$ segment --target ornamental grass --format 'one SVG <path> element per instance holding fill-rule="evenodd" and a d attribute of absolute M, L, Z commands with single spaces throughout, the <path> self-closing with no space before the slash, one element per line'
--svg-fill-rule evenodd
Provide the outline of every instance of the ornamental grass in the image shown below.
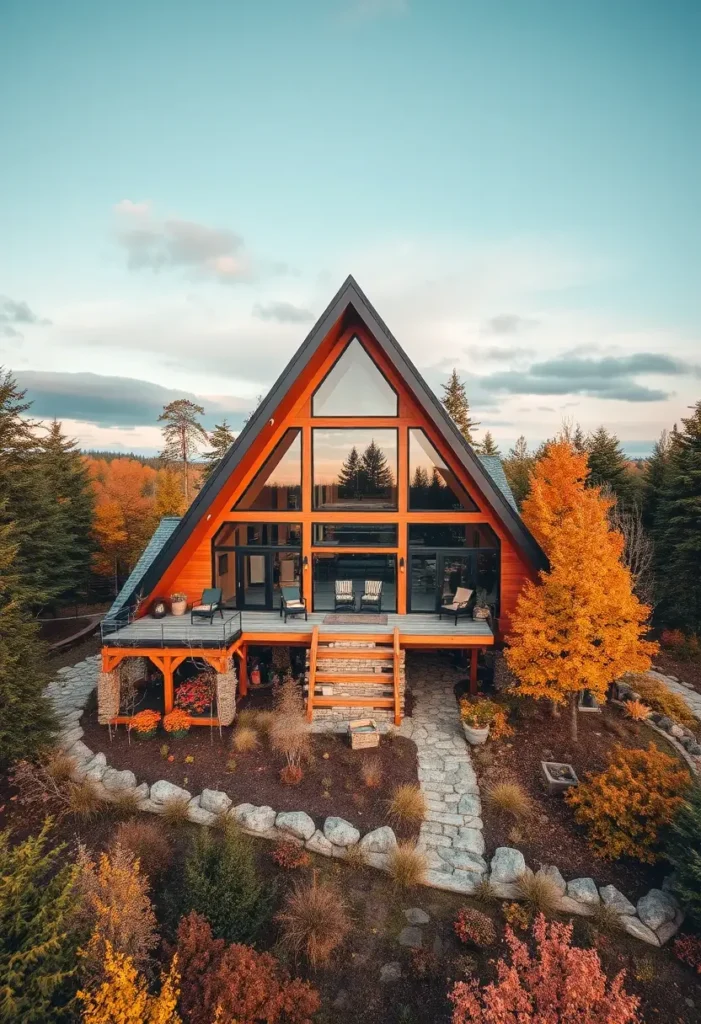
<path fill-rule="evenodd" d="M 397 787 L 388 803 L 388 817 L 393 824 L 400 825 L 410 825 L 419 824 L 425 819 L 427 812 L 427 805 L 425 796 L 418 785 L 406 783 Z"/>
<path fill-rule="evenodd" d="M 247 726 L 238 725 L 233 732 L 231 741 L 233 749 L 238 753 L 247 753 L 256 749 L 260 744 L 258 734 L 254 728 Z"/>
<path fill-rule="evenodd" d="M 185 797 L 172 797 L 164 802 L 162 806 L 162 817 L 167 826 L 174 828 L 180 827 L 188 821 L 189 800 Z"/>
<path fill-rule="evenodd" d="M 388 872 L 396 887 L 400 889 L 410 889 L 423 883 L 427 868 L 427 861 L 423 853 L 417 850 L 415 844 L 408 842 L 400 842 L 388 853 Z"/>
<path fill-rule="evenodd" d="M 110 849 L 118 846 L 131 853 L 135 861 L 138 861 L 139 868 L 151 882 L 163 875 L 169 867 L 173 858 L 173 849 L 170 841 L 160 824 L 151 820 L 135 819 L 121 822 L 117 828 Z"/>
<path fill-rule="evenodd" d="M 315 871 L 310 880 L 297 882 L 287 896 L 282 909 L 275 918 L 281 929 L 281 944 L 296 956 L 305 955 L 313 969 L 327 961 L 331 955 L 344 941 L 351 928 L 351 924 L 346 903 L 338 889 L 327 881 L 319 881 Z"/>
<path fill-rule="evenodd" d="M 522 820 L 528 817 L 532 812 L 532 803 L 531 799 L 523 787 L 517 781 L 506 781 L 495 783 L 486 790 L 486 800 L 496 810 L 510 815 L 517 820 Z"/>
<path fill-rule="evenodd" d="M 698 722 L 688 707 L 683 698 L 670 690 L 660 681 L 648 673 L 628 674 L 623 677 L 623 681 L 630 686 L 639 696 L 641 701 L 657 713 L 668 717 L 674 722 L 695 731 L 698 729 Z"/>
<path fill-rule="evenodd" d="M 561 895 L 560 887 L 552 877 L 543 871 L 535 873 L 527 868 L 519 877 L 516 882 L 520 896 L 531 910 L 550 917 L 557 909 Z"/>

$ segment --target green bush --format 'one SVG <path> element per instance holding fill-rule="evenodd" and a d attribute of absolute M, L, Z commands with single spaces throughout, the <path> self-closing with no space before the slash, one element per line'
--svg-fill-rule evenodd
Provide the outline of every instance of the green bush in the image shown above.
<path fill-rule="evenodd" d="M 64 845 L 47 850 L 47 838 L 51 823 L 49 819 L 38 835 L 29 837 L 17 845 L 11 845 L 9 830 L 0 832 L 0 1023 L 5 1024 L 45 1024 L 71 1018 L 77 984 L 76 974 L 77 952 L 81 937 L 74 926 L 77 899 L 75 889 L 77 869 L 73 863 L 60 865 L 65 859 Z"/>
<path fill-rule="evenodd" d="M 214 936 L 232 943 L 253 943 L 264 924 L 270 920 L 274 894 L 272 886 L 263 880 L 257 868 L 250 840 L 238 830 L 229 827 L 215 834 L 204 828 L 197 834 L 185 861 L 177 903 L 178 917 L 194 911 L 205 917 L 211 925 Z"/>
<path fill-rule="evenodd" d="M 686 801 L 677 813 L 671 826 L 666 851 L 667 857 L 674 867 L 673 884 L 674 892 L 684 907 L 688 916 L 697 926 L 701 926 L 701 786 L 696 785 L 688 796 Z"/>

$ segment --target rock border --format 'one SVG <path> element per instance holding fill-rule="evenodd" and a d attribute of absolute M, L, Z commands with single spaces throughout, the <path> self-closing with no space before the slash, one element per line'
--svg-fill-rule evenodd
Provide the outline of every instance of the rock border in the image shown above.
<path fill-rule="evenodd" d="M 57 746 L 75 760 L 77 776 L 92 780 L 105 800 L 114 801 L 126 790 L 135 794 L 139 811 L 161 815 L 169 802 L 187 802 L 188 821 L 210 827 L 222 813 L 233 818 L 248 835 L 276 841 L 292 841 L 321 856 L 344 858 L 355 845 L 364 851 L 367 865 L 388 872 L 391 851 L 397 846 L 396 836 L 390 826 L 382 826 L 362 835 L 354 825 L 337 816 L 328 816 L 321 831 L 305 811 L 276 811 L 270 807 L 245 803 L 234 806 L 230 797 L 222 791 L 206 789 L 196 795 L 166 780 L 139 784 L 133 771 L 111 768 L 103 751 L 96 754 L 81 740 L 84 734 L 79 722 L 91 691 L 96 688 L 100 659 L 98 654 L 74 666 L 63 667 L 45 691 L 59 722 Z M 676 900 L 668 891 L 653 889 L 638 901 L 636 907 L 612 885 L 598 888 L 592 878 L 579 878 L 566 882 L 556 865 L 539 866 L 537 874 L 547 874 L 561 891 L 556 910 L 566 914 L 592 916 L 601 903 L 618 912 L 621 926 L 628 934 L 659 948 L 677 932 L 684 918 Z M 488 867 L 481 855 L 468 849 L 477 837 L 465 834 L 468 865 L 462 866 L 461 849 L 450 844 L 452 858 L 432 868 L 432 859 L 445 844 L 434 845 L 438 835 L 423 829 L 417 846 L 428 860 L 423 885 L 471 896 L 482 882 L 488 880 L 499 900 L 522 900 L 518 881 L 527 870 L 524 855 L 517 849 L 501 846 L 495 852 Z M 479 796 L 471 776 L 465 778 L 465 792 L 459 797 L 469 817 L 477 819 Z M 443 825 L 444 810 L 429 810 L 429 819 L 424 825 Z M 448 825 L 457 832 L 480 832 L 481 825 L 472 829 L 463 822 Z M 436 785 L 433 776 L 421 780 L 429 785 Z"/>

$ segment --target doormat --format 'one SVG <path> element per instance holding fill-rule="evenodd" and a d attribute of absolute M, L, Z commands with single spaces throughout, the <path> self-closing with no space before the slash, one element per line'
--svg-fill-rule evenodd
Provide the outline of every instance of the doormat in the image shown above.
<path fill-rule="evenodd" d="M 328 625 L 364 625 L 375 624 L 386 625 L 388 621 L 387 615 L 383 613 L 379 614 L 375 613 L 369 614 L 358 613 L 350 614 L 335 614 L 331 613 L 324 617 L 323 624 Z"/>

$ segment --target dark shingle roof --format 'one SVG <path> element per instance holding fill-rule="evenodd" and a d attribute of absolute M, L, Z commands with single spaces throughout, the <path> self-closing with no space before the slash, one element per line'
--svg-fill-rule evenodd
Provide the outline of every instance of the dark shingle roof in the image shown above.
<path fill-rule="evenodd" d="M 106 618 L 115 618 L 129 600 L 155 559 L 167 542 L 180 522 L 180 517 L 165 517 L 161 520 L 133 569 L 108 612 Z"/>
<path fill-rule="evenodd" d="M 517 504 L 507 479 L 501 459 L 498 455 L 478 455 L 479 459 L 493 481 L 502 493 L 515 512 L 519 513 Z"/>

